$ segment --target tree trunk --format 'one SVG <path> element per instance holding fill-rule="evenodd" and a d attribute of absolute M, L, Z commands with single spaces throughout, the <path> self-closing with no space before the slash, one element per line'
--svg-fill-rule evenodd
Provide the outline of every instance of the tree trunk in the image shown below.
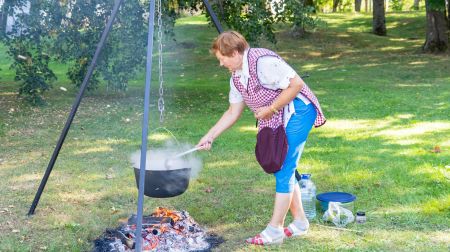
<path fill-rule="evenodd" d="M 419 10 L 419 4 L 420 0 L 414 0 L 414 3 L 412 9 L 415 10 Z"/>
<path fill-rule="evenodd" d="M 355 10 L 356 12 L 360 12 L 361 10 L 361 6 L 362 0 L 355 0 Z"/>
<path fill-rule="evenodd" d="M 304 6 L 309 6 L 314 8 L 313 14 L 314 13 L 316 13 L 316 10 L 313 0 L 304 0 L 303 2 Z"/>
<path fill-rule="evenodd" d="M 8 3 L 6 3 L 4 2 L 0 9 L 0 37 L 6 36 L 7 16 L 8 18 Z"/>
<path fill-rule="evenodd" d="M 369 1 L 368 0 L 364 0 L 365 2 L 365 13 L 368 13 L 368 7 Z"/>
<path fill-rule="evenodd" d="M 448 25 L 445 14 L 445 3 L 442 1 L 444 5 L 439 7 L 434 5 L 431 7 L 428 0 L 426 2 L 426 17 L 427 21 L 426 36 L 426 40 L 423 46 L 423 52 L 434 52 L 438 53 L 441 52 L 445 52 L 448 48 Z"/>
<path fill-rule="evenodd" d="M 219 12 L 218 10 L 218 15 L 220 20 L 223 21 L 225 20 L 224 16 L 226 15 L 224 15 L 223 0 L 218 0 L 217 3 L 218 8 Z"/>
<path fill-rule="evenodd" d="M 373 0 L 373 33 L 380 36 L 385 36 L 386 34 L 385 15 L 384 0 Z"/>
<path fill-rule="evenodd" d="M 296 26 L 292 27 L 291 31 L 291 35 L 295 38 L 301 38 L 305 36 L 306 32 L 305 28 L 302 26 Z"/>
<path fill-rule="evenodd" d="M 337 8 L 340 2 L 340 0 L 333 0 L 333 11 L 331 12 L 337 12 Z"/>
<path fill-rule="evenodd" d="M 447 2 L 447 18 L 448 28 L 450 31 L 450 0 L 445 1 Z"/>

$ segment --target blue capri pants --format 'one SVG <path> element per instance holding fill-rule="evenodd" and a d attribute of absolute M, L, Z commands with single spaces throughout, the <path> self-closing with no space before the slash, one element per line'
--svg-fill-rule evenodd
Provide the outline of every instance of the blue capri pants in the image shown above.
<path fill-rule="evenodd" d="M 275 173 L 276 181 L 276 193 L 289 193 L 294 190 L 294 186 L 298 183 L 295 177 L 295 170 L 302 153 L 309 133 L 312 128 L 317 115 L 317 113 L 312 103 L 306 105 L 301 99 L 295 98 L 294 101 L 295 112 L 291 117 L 286 128 L 286 133 L 288 144 L 288 149 L 286 157 L 281 169 L 281 170 Z"/>

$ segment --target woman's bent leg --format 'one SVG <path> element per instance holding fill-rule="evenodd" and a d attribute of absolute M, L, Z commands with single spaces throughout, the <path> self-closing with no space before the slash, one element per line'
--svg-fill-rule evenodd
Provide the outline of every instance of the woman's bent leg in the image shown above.
<path fill-rule="evenodd" d="M 290 208 L 295 219 L 306 221 L 306 219 L 301 202 L 301 196 L 294 173 L 298 162 L 301 156 L 308 135 L 312 127 L 316 117 L 316 112 L 312 104 L 306 105 L 300 100 L 295 100 L 294 102 L 296 113 L 291 118 L 286 128 L 286 134 L 288 142 L 288 152 L 287 154 L 281 170 L 275 173 L 276 181 L 276 192 L 274 210 L 270 223 L 271 226 L 279 227 L 284 225 L 284 220 L 288 210 Z"/>
<path fill-rule="evenodd" d="M 269 224 L 273 226 L 274 227 L 283 227 L 285 218 L 290 205 L 291 205 L 291 201 L 292 199 L 293 193 L 276 193 L 275 198 L 274 209 L 273 214 L 271 220 Z"/>
<path fill-rule="evenodd" d="M 316 112 L 312 104 L 306 105 L 300 100 L 295 100 L 294 104 L 297 112 L 292 116 L 286 128 L 286 134 L 288 142 L 288 152 L 281 170 L 275 173 L 276 181 L 276 191 L 273 215 L 269 224 L 260 234 L 246 240 L 249 243 L 262 245 L 280 243 L 287 234 L 286 229 L 282 229 L 287 212 L 290 208 L 295 214 L 294 218 L 306 219 L 301 203 L 300 193 L 294 173 L 302 152 L 307 137 L 316 117 Z M 297 235 L 298 233 L 291 232 L 288 236 Z"/>

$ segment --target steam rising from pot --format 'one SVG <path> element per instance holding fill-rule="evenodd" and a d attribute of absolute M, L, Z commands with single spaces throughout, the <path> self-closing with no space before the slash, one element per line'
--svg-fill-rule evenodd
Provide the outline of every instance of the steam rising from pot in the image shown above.
<path fill-rule="evenodd" d="M 202 161 L 195 153 L 191 153 L 182 157 L 178 158 L 173 158 L 178 154 L 193 148 L 193 146 L 188 144 L 183 144 L 175 146 L 167 145 L 166 147 L 160 148 L 150 148 L 147 152 L 146 166 L 146 170 L 153 170 L 157 171 L 166 170 L 173 170 L 187 168 L 191 168 L 191 178 L 196 178 L 198 175 L 203 165 Z M 141 152 L 142 151 L 138 150 L 131 154 L 130 160 L 134 168 L 140 168 L 140 160 Z M 170 165 L 166 165 L 168 160 L 170 160 Z"/>

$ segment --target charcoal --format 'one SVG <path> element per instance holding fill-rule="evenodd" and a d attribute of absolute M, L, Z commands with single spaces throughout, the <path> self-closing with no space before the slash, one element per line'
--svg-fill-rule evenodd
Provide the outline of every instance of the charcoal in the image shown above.
<path fill-rule="evenodd" d="M 143 244 L 142 249 L 148 251 L 158 251 L 179 252 L 186 251 L 205 252 L 210 251 L 224 242 L 223 238 L 215 234 L 209 233 L 194 221 L 187 211 L 170 211 L 164 208 L 158 208 L 155 212 L 148 216 L 143 216 L 143 226 L 141 235 Z M 94 252 L 130 252 L 134 251 L 135 245 L 136 219 L 136 215 L 133 215 L 128 219 L 128 223 L 120 226 L 115 229 L 107 229 L 103 235 L 98 239 L 94 241 Z"/>
<path fill-rule="evenodd" d="M 142 224 L 143 226 L 147 226 L 158 225 L 162 223 L 170 223 L 173 225 L 174 222 L 172 218 L 168 217 L 159 217 L 147 216 L 143 216 Z M 136 225 L 137 223 L 137 216 L 134 214 L 130 216 L 128 220 L 128 225 Z"/>
<path fill-rule="evenodd" d="M 93 252 L 125 252 L 127 251 L 125 247 L 125 246 L 120 239 L 114 236 L 115 230 L 107 229 L 102 237 L 95 240 L 94 243 L 94 248 Z"/>
<path fill-rule="evenodd" d="M 224 237 L 218 236 L 218 235 L 214 233 L 211 233 L 207 235 L 206 240 L 211 246 L 211 249 L 214 248 L 218 247 L 221 244 L 225 242 L 226 241 L 222 238 Z"/>

